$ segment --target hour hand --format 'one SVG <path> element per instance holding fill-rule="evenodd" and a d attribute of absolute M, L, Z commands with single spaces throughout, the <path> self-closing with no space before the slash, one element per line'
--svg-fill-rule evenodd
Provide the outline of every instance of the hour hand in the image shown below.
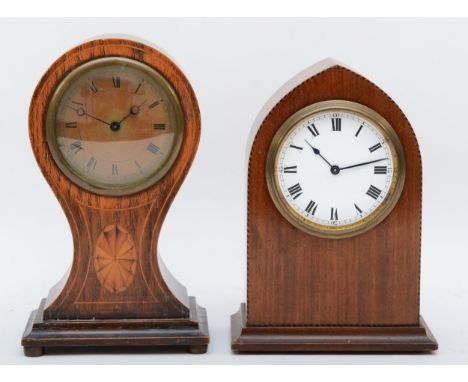
<path fill-rule="evenodd" d="M 323 157 L 319 149 L 318 149 L 314 147 L 306 140 L 304 141 L 310 146 L 314 153 L 314 154 L 319 156 L 331 167 L 332 167 L 331 163 L 326 159 Z"/>
<path fill-rule="evenodd" d="M 146 103 L 146 100 L 139 105 L 134 105 L 130 108 L 129 113 L 122 118 L 119 122 L 119 124 L 120 124 L 130 116 L 132 115 L 135 116 L 140 112 L 140 108 Z"/>

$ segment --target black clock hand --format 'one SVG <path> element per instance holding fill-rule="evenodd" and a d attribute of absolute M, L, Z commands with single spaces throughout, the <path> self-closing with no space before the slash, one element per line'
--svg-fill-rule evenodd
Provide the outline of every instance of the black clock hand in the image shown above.
<path fill-rule="evenodd" d="M 314 153 L 314 154 L 318 155 L 331 167 L 333 167 L 328 160 L 323 157 L 320 152 L 320 150 L 314 147 L 306 140 L 305 141 L 312 149 Z"/>
<path fill-rule="evenodd" d="M 382 161 L 387 159 L 389 158 L 383 158 L 375 160 L 374 160 L 357 164 L 349 166 L 343 167 L 340 168 L 340 170 L 352 168 L 360 166 L 364 166 L 365 165 Z"/>
<path fill-rule="evenodd" d="M 105 124 L 109 126 L 111 125 L 111 124 L 97 117 L 91 115 L 86 112 L 85 114 L 89 117 Z"/>
<path fill-rule="evenodd" d="M 135 105 L 131 107 L 129 113 L 122 118 L 118 123 L 120 124 L 126 119 L 130 116 L 133 115 L 137 115 L 140 111 L 141 105 L 142 107 L 145 102 L 146 104 L 146 99 L 145 101 L 141 103 L 141 104 L 137 106 Z"/>
<path fill-rule="evenodd" d="M 105 121 L 86 112 L 84 108 L 74 108 L 70 106 L 68 106 L 68 107 L 77 112 L 78 116 L 83 116 L 85 115 L 91 118 L 110 126 L 111 124 Z"/>

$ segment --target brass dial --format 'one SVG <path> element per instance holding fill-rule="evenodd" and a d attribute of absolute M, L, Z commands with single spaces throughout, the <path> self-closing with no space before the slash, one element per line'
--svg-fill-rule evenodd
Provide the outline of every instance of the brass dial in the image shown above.
<path fill-rule="evenodd" d="M 178 99 L 172 88 L 162 75 L 146 65 L 129 59 L 113 57 L 94 60 L 78 67 L 65 77 L 51 99 L 47 117 L 47 138 L 49 147 L 57 164 L 68 177 L 80 186 L 95 193 L 105 195 L 127 195 L 143 190 L 162 178 L 177 157 L 183 135 L 183 117 Z"/>

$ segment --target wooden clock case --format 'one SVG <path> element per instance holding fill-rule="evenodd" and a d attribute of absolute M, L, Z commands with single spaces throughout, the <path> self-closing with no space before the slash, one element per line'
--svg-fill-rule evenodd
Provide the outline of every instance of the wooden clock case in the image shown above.
<path fill-rule="evenodd" d="M 205 309 L 198 306 L 194 297 L 187 296 L 186 289 L 169 274 L 157 251 L 159 234 L 166 214 L 191 165 L 198 146 L 200 134 L 200 115 L 195 95 L 188 81 L 178 67 L 167 57 L 157 50 L 139 42 L 123 39 L 98 39 L 83 44 L 66 53 L 53 64 L 41 79 L 32 98 L 29 117 L 29 129 L 31 142 L 38 164 L 66 214 L 73 235 L 74 253 L 71 269 L 32 313 L 22 339 L 25 355 L 36 356 L 43 354 L 45 348 L 97 347 L 130 346 L 171 346 L 186 347 L 192 353 L 205 353 L 209 342 L 207 318 Z M 53 160 L 47 144 L 45 123 L 48 105 L 54 91 L 65 75 L 78 66 L 93 59 L 112 56 L 133 59 L 148 65 L 160 73 L 174 89 L 180 101 L 185 120 L 183 141 L 177 158 L 171 168 L 161 180 L 141 192 L 123 197 L 101 196 L 80 188 L 68 179 Z M 136 264 L 133 280 L 125 290 L 117 293 L 108 290 L 101 285 L 94 268 L 94 248 L 102 236 L 111 231 L 116 235 L 124 235 L 133 247 Z"/>
<path fill-rule="evenodd" d="M 232 349 L 236 351 L 429 351 L 437 349 L 437 343 L 419 313 L 421 230 L 422 165 L 418 144 L 412 127 L 398 106 L 378 87 L 366 79 L 332 60 L 325 60 L 297 76 L 274 96 L 256 121 L 248 165 L 247 270 L 247 304 L 242 304 L 239 312 L 231 317 Z M 383 222 L 361 235 L 342 239 L 323 239 L 303 232 L 292 225 L 280 214 L 268 193 L 265 174 L 268 149 L 273 137 L 285 120 L 300 109 L 317 102 L 335 99 L 353 101 L 369 107 L 384 117 L 395 130 L 403 146 L 406 159 L 406 181 L 400 198 L 392 211 Z"/>

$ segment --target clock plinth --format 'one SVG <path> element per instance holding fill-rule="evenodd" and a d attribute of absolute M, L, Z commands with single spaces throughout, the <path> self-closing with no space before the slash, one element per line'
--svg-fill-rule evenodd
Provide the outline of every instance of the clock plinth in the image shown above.
<path fill-rule="evenodd" d="M 258 118 L 253 130 L 255 134 L 249 153 L 247 211 L 247 302 L 231 320 L 232 350 L 241 351 L 428 351 L 437 349 L 437 343 L 420 316 L 419 302 L 420 282 L 422 189 L 422 167 L 418 144 L 411 126 L 399 107 L 379 88 L 368 80 L 335 62 L 331 62 L 282 90 Z"/>
<path fill-rule="evenodd" d="M 194 159 L 200 136 L 200 118 L 197 100 L 189 83 L 178 67 L 159 51 L 141 43 L 120 39 L 104 39 L 88 42 L 73 49 L 58 59 L 43 76 L 32 98 L 29 117 L 30 139 L 38 164 L 60 203 L 69 222 L 73 237 L 74 253 L 70 270 L 41 303 L 39 308 L 31 314 L 22 341 L 26 356 L 41 356 L 45 349 L 103 348 L 112 347 L 183 347 L 194 353 L 205 353 L 209 340 L 206 311 L 197 305 L 194 297 L 189 297 L 185 288 L 168 271 L 158 253 L 158 239 L 164 219 Z"/>
<path fill-rule="evenodd" d="M 231 346 L 234 351 L 243 352 L 425 352 L 437 350 L 437 343 L 422 317 L 419 318 L 419 324 L 412 326 L 374 326 L 370 327 L 348 326 L 250 326 L 246 324 L 246 304 L 241 304 L 240 310 L 235 314 L 231 316 Z"/>
<path fill-rule="evenodd" d="M 193 354 L 206 353 L 209 340 L 209 336 L 206 310 L 198 305 L 194 297 L 189 297 L 190 316 L 185 319 L 181 318 L 167 319 L 131 319 L 71 320 L 44 320 L 44 310 L 45 298 L 41 303 L 39 309 L 32 312 L 23 336 L 22 343 L 26 356 L 41 356 L 48 350 L 61 351 L 89 347 L 105 349 L 116 347 L 121 348 L 135 347 L 144 348 L 164 347 L 169 348 L 184 348 Z"/>

